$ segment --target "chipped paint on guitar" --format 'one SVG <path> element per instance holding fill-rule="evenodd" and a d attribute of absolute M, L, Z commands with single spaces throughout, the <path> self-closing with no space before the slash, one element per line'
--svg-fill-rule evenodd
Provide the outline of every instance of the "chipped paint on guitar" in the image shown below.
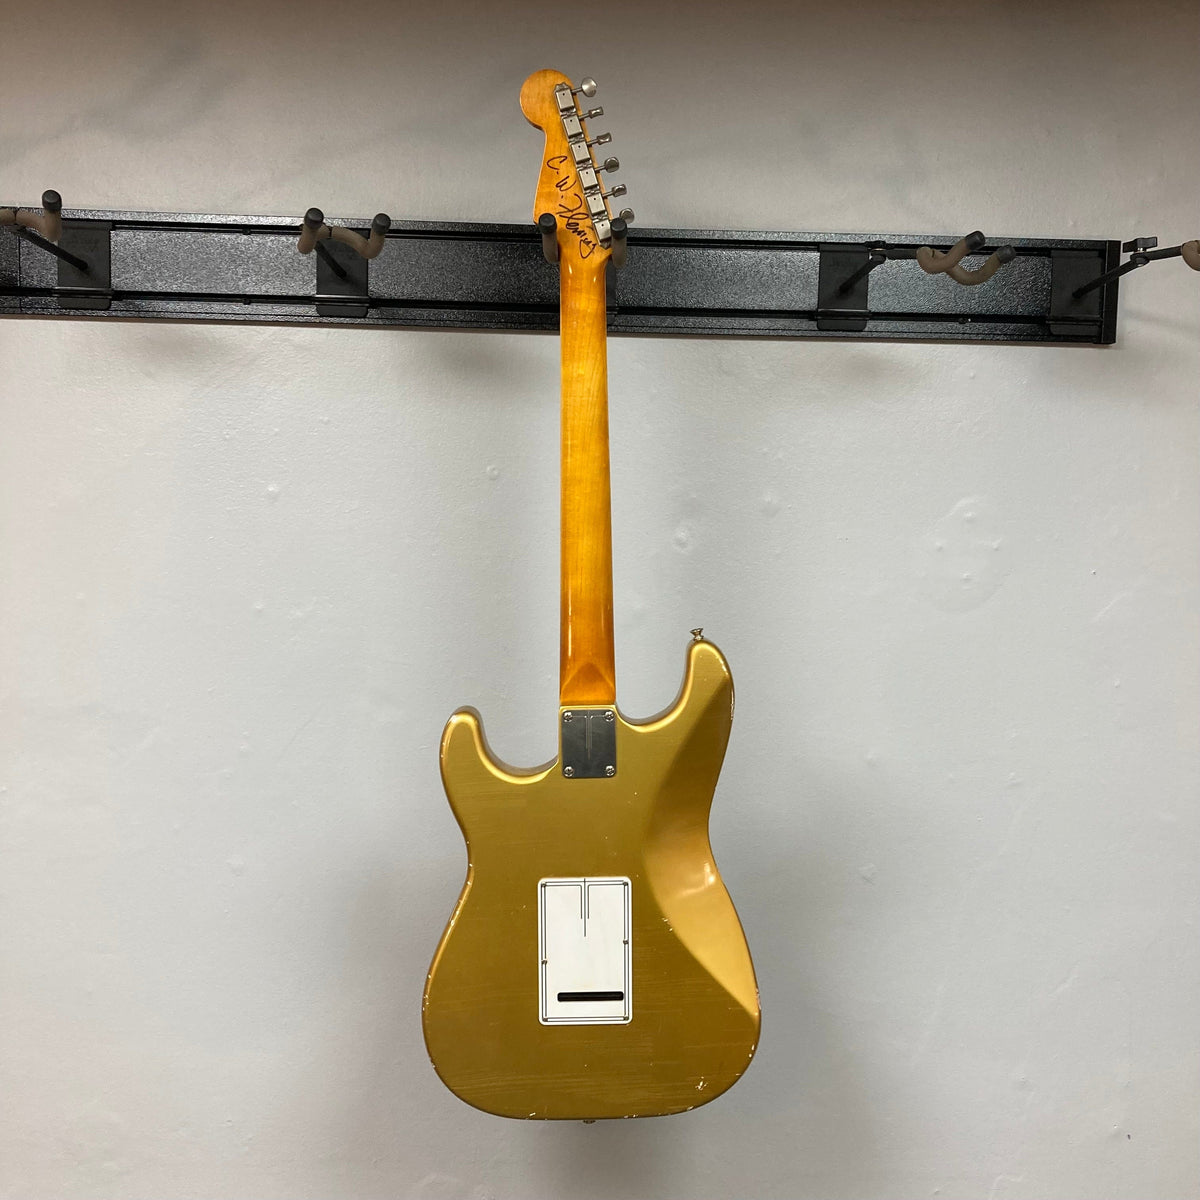
<path fill-rule="evenodd" d="M 712 643 L 698 639 L 689 646 L 683 687 L 673 707 L 642 724 L 617 716 L 618 773 L 612 778 L 567 779 L 558 761 L 528 772 L 497 763 L 487 746 L 478 714 L 467 708 L 452 715 L 442 739 L 441 763 L 446 792 L 468 845 L 467 882 L 431 966 L 423 1002 L 426 1045 L 439 1075 L 450 1089 L 474 1107 L 508 1117 L 585 1119 L 672 1114 L 715 1099 L 738 1079 L 755 1053 L 760 1019 L 755 976 L 739 919 L 714 863 L 708 836 L 708 814 L 731 728 L 734 687 L 725 659 Z M 626 1024 L 547 1025 L 538 1020 L 538 883 L 546 876 L 626 876 L 631 880 L 632 1020 Z"/>
<path fill-rule="evenodd" d="M 596 91 L 588 79 L 576 90 L 564 74 L 546 70 L 532 74 L 521 89 L 521 111 L 546 136 L 533 217 L 545 216 L 544 247 L 559 265 L 562 371 L 560 729 L 559 758 L 544 767 L 523 771 L 498 762 L 487 747 L 478 713 L 465 708 L 451 716 L 442 739 L 441 766 L 446 792 L 468 845 L 467 880 L 431 965 L 424 996 L 423 1025 L 427 1048 L 439 1077 L 463 1100 L 492 1114 L 523 1118 L 591 1119 L 674 1114 L 720 1095 L 740 1077 L 756 1051 L 760 1019 L 756 980 L 740 922 L 713 860 L 707 820 L 731 729 L 734 687 L 723 655 L 694 629 L 680 694 L 672 708 L 644 722 L 629 722 L 616 709 L 608 442 L 605 283 L 613 233 L 606 195 L 598 185 L 586 118 L 574 97 Z"/>

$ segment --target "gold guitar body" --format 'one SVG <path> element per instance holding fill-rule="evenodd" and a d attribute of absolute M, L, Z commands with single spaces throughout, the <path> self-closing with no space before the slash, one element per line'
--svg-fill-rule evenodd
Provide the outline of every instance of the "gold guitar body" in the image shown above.
<path fill-rule="evenodd" d="M 423 1003 L 424 1037 L 441 1080 L 464 1101 L 480 1109 L 507 1117 L 578 1119 L 663 1115 L 695 1108 L 729 1088 L 747 1067 L 758 1041 L 760 1014 L 755 976 L 740 922 L 713 860 L 708 834 L 709 810 L 731 728 L 734 691 L 727 663 L 711 642 L 691 643 L 681 693 L 669 711 L 637 724 L 616 715 L 616 774 L 611 778 L 565 778 L 559 762 L 525 772 L 497 763 L 487 746 L 478 714 L 466 708 L 453 714 L 442 738 L 441 767 L 447 795 L 467 841 L 467 880 L 430 967 Z M 549 877 L 623 877 L 629 879 L 630 1018 L 616 1024 L 545 1024 L 539 1017 L 539 882 Z"/>

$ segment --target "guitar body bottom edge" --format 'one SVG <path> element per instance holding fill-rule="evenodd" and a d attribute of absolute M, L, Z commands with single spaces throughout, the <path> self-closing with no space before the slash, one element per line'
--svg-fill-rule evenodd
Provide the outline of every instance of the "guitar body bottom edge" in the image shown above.
<path fill-rule="evenodd" d="M 616 770 L 611 778 L 566 778 L 558 762 L 524 773 L 496 762 L 487 746 L 478 714 L 466 708 L 452 715 L 442 739 L 441 764 L 447 795 L 468 844 L 468 878 L 431 964 L 422 1005 L 427 1050 L 442 1081 L 462 1100 L 492 1114 L 517 1118 L 584 1119 L 663 1115 L 694 1109 L 732 1086 L 753 1058 L 761 1025 L 757 986 L 741 924 L 713 860 L 707 821 L 732 722 L 733 684 L 725 659 L 711 643 L 697 640 L 689 648 L 683 685 L 674 706 L 647 722 L 631 723 L 614 711 Z M 570 990 L 572 978 L 611 990 Z"/>

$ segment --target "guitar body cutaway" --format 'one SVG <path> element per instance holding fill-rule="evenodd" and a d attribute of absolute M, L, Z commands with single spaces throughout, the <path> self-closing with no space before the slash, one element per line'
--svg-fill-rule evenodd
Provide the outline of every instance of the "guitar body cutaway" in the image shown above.
<path fill-rule="evenodd" d="M 757 1045 L 760 1017 L 755 975 L 740 922 L 713 860 L 708 834 L 708 814 L 731 728 L 734 686 L 725 660 L 710 642 L 690 644 L 682 689 L 674 705 L 658 717 L 636 724 L 616 715 L 616 774 L 610 778 L 565 778 L 558 762 L 527 772 L 506 767 L 491 757 L 477 712 L 465 708 L 451 716 L 442 739 L 441 767 L 447 795 L 467 841 L 467 880 L 430 967 L 423 1003 L 423 1027 L 430 1058 L 443 1082 L 464 1101 L 487 1112 L 508 1117 L 582 1119 L 662 1115 L 693 1109 L 728 1089 L 746 1069 Z M 626 928 L 631 989 L 628 1015 L 619 1023 L 545 1024 L 539 998 L 539 884 L 546 879 L 627 879 Z"/>

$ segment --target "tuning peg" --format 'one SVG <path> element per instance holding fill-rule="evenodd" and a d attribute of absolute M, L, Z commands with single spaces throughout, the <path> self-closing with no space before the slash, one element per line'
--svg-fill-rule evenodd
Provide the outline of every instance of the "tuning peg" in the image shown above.
<path fill-rule="evenodd" d="M 573 95 L 577 95 L 581 93 L 589 99 L 595 95 L 597 90 L 597 85 L 594 79 L 585 76 L 581 81 L 579 87 L 571 89 Z"/>
<path fill-rule="evenodd" d="M 627 187 L 623 184 L 617 184 L 607 192 L 601 192 L 602 196 L 606 199 L 613 197 L 619 197 L 624 196 L 627 192 Z"/>
<path fill-rule="evenodd" d="M 588 139 L 586 143 L 589 147 L 595 145 L 602 145 L 610 143 L 612 139 L 611 134 L 606 132 L 598 135 L 594 138 Z"/>
<path fill-rule="evenodd" d="M 595 169 L 599 171 L 616 172 L 620 166 L 619 160 L 615 157 L 608 157 L 602 164 L 598 164 Z"/>
<path fill-rule="evenodd" d="M 604 109 L 601 107 L 595 107 L 581 114 L 583 119 L 590 120 L 598 118 L 604 115 Z"/>
<path fill-rule="evenodd" d="M 619 217 L 627 223 L 632 223 L 635 219 L 635 215 L 633 210 L 629 208 L 620 210 Z"/>

